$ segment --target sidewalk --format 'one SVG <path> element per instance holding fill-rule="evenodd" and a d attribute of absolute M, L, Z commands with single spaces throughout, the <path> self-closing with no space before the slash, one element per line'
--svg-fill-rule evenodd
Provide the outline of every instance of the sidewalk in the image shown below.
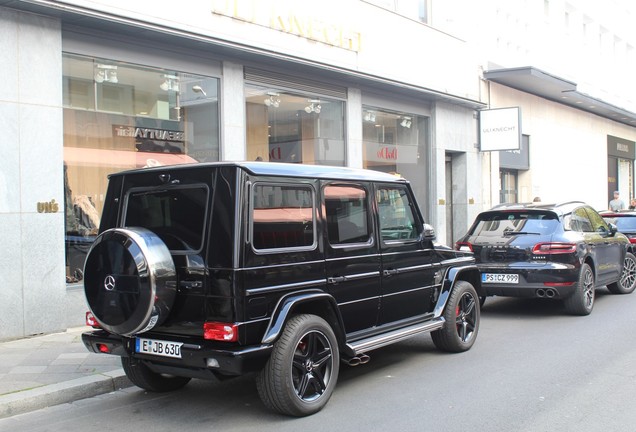
<path fill-rule="evenodd" d="M 65 403 L 109 392 L 131 385 L 121 368 L 120 358 L 116 356 L 91 353 L 84 346 L 81 340 L 81 332 L 90 331 L 90 327 L 69 328 L 66 332 L 26 338 L 7 342 L 0 342 L 0 419 L 54 405 Z"/>

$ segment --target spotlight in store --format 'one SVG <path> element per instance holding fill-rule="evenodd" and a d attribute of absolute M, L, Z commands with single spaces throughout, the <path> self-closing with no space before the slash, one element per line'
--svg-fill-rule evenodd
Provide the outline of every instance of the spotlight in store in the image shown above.
<path fill-rule="evenodd" d="M 320 101 L 318 100 L 308 100 L 309 103 L 310 101 L 310 105 L 306 106 L 304 109 L 308 114 L 313 112 L 317 114 L 321 112 L 321 108 Z"/>
<path fill-rule="evenodd" d="M 278 108 L 280 105 L 281 99 L 280 101 L 279 94 L 277 93 L 268 93 L 268 97 L 264 100 L 264 104 L 269 107 L 272 106 L 270 107 Z"/>
<path fill-rule="evenodd" d="M 110 82 L 111 83 L 118 83 L 117 70 L 117 66 L 113 65 L 100 64 L 96 64 L 94 68 L 94 79 L 96 83 Z"/>
<path fill-rule="evenodd" d="M 400 123 L 401 126 L 405 128 L 410 128 L 412 123 L 412 121 L 411 117 L 402 117 L 402 119 Z"/>
<path fill-rule="evenodd" d="M 179 79 L 177 76 L 173 75 L 163 75 L 164 80 L 159 86 L 162 90 L 167 91 L 179 91 Z"/>
<path fill-rule="evenodd" d="M 365 111 L 363 117 L 364 121 L 369 122 L 375 122 L 376 118 L 376 113 L 372 111 Z"/>
<path fill-rule="evenodd" d="M 194 85 L 192 88 L 192 90 L 196 93 L 200 93 L 207 97 L 207 94 L 204 90 L 200 85 Z"/>

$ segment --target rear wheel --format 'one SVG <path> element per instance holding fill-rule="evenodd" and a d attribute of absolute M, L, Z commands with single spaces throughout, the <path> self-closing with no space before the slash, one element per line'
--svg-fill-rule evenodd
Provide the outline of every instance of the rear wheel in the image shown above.
<path fill-rule="evenodd" d="M 595 296 L 595 283 L 593 271 L 587 263 L 583 263 L 581 267 L 578 281 L 577 282 L 575 292 L 565 299 L 564 300 L 565 310 L 572 315 L 589 315 L 593 308 Z"/>
<path fill-rule="evenodd" d="M 622 271 L 620 278 L 617 282 L 607 285 L 607 287 L 612 294 L 628 294 L 633 292 L 636 287 L 636 258 L 633 254 L 628 252 L 626 254 Z"/>
<path fill-rule="evenodd" d="M 315 315 L 303 314 L 291 318 L 286 325 L 281 336 L 275 344 L 270 358 L 256 380 L 257 388 L 262 401 L 268 408 L 290 416 L 305 416 L 316 413 L 326 405 L 336 385 L 339 369 L 339 350 L 337 340 L 333 331 L 327 322 Z"/>
<path fill-rule="evenodd" d="M 124 371 L 126 375 L 133 384 L 143 389 L 154 392 L 167 392 L 176 390 L 186 385 L 190 380 L 190 378 L 165 375 L 154 372 L 147 366 L 140 361 L 136 359 L 128 357 L 122 357 L 121 360 Z"/>
<path fill-rule="evenodd" d="M 480 318 L 480 309 L 479 304 L 480 300 L 473 286 L 469 282 L 463 281 L 457 281 L 451 293 L 443 315 L 445 322 L 442 328 L 431 333 L 432 340 L 437 348 L 444 351 L 453 352 L 461 352 L 466 351 L 471 348 L 474 343 L 478 333 Z"/>

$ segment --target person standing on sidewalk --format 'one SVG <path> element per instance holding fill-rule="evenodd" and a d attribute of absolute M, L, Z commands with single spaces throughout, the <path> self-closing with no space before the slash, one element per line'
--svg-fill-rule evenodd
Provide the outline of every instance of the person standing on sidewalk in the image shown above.
<path fill-rule="evenodd" d="M 620 199 L 620 195 L 619 191 L 614 191 L 614 195 L 613 193 L 614 198 L 609 203 L 609 210 L 611 211 L 618 212 L 624 209 L 625 209 L 625 205 L 623 201 Z"/>

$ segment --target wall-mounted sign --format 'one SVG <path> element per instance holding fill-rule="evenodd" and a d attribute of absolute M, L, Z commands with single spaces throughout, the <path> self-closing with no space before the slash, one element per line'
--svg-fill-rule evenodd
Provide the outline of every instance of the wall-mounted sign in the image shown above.
<path fill-rule="evenodd" d="M 636 143 L 632 141 L 617 137 L 608 135 L 607 140 L 608 155 L 618 157 L 618 158 L 634 160 L 636 155 L 635 147 Z"/>
<path fill-rule="evenodd" d="M 126 137 L 124 138 L 134 138 L 138 140 L 148 139 L 158 141 L 179 142 L 181 143 L 185 141 L 185 133 L 180 131 L 131 126 L 121 125 L 112 125 L 113 135 L 116 138 Z"/>
<path fill-rule="evenodd" d="M 521 146 L 521 112 L 519 107 L 512 107 L 510 108 L 505 108 L 484 110 L 480 111 L 479 120 L 479 129 L 480 151 L 519 150 Z"/>

